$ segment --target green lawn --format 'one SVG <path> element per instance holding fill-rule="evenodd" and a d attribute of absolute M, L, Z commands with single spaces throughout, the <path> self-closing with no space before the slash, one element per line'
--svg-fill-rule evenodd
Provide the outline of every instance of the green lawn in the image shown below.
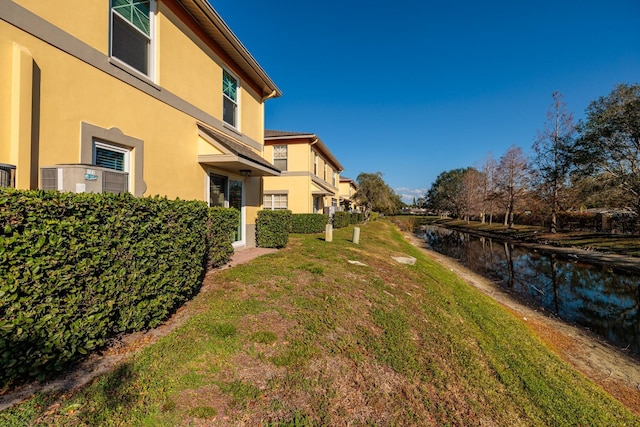
<path fill-rule="evenodd" d="M 448 425 L 551 426 L 638 426 L 640 420 L 553 354 L 517 318 L 412 247 L 389 222 L 379 221 L 361 227 L 360 246 L 350 242 L 352 228 L 334 230 L 333 243 L 326 243 L 320 235 L 292 236 L 287 248 L 237 267 L 212 273 L 191 308 L 194 313 L 188 322 L 157 343 L 131 356 L 129 360 L 82 391 L 60 395 L 39 395 L 18 406 L 0 413 L 0 425 L 109 426 L 240 425 L 289 426 L 335 425 L 373 426 Z M 397 264 L 391 256 L 415 256 L 416 265 Z"/>

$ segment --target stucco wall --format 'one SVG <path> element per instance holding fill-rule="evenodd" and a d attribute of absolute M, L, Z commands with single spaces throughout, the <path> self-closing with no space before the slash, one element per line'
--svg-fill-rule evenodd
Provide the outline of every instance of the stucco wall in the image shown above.
<path fill-rule="evenodd" d="M 202 146 L 197 134 L 197 121 L 220 127 L 222 111 L 222 61 L 192 33 L 184 34 L 173 12 L 161 5 L 158 9 L 157 21 L 158 65 L 155 83 L 137 77 L 135 72 L 116 69 L 108 59 L 109 2 L 101 0 L 88 8 L 85 2 L 75 1 L 65 2 L 64 8 L 45 2 L 33 0 L 21 0 L 16 2 L 64 30 L 58 37 L 59 44 L 71 46 L 77 54 L 71 56 L 64 48 L 46 42 L 0 20 L 0 101 L 6 114 L 0 116 L 0 135 L 11 143 L 0 148 L 0 163 L 18 164 L 17 185 L 21 188 L 36 188 L 31 176 L 38 176 L 38 167 L 81 162 L 81 127 L 83 122 L 105 129 L 118 128 L 124 135 L 144 141 L 145 196 L 158 194 L 189 199 L 207 199 L 204 184 L 205 170 L 198 164 L 197 157 Z M 259 151 L 262 143 L 263 105 L 258 96 L 249 88 L 241 91 L 240 133 L 229 131 L 231 136 L 250 141 Z M 33 149 L 33 129 L 39 131 L 37 148 Z M 73 10 L 73 19 L 69 17 L 69 10 Z M 28 161 L 32 153 L 35 161 Z"/>

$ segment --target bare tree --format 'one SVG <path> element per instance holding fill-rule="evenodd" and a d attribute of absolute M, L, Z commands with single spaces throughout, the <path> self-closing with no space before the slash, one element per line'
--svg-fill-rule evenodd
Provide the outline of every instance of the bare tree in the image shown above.
<path fill-rule="evenodd" d="M 516 203 L 519 199 L 528 189 L 529 180 L 528 161 L 521 148 L 512 145 L 500 159 L 496 173 L 496 185 L 500 198 L 503 202 L 505 210 L 504 227 L 513 228 L 513 217 Z"/>
<path fill-rule="evenodd" d="M 493 209 L 495 204 L 496 190 L 496 175 L 497 163 L 490 152 L 488 153 L 484 161 L 481 169 L 482 177 L 482 185 L 481 189 L 482 195 L 482 204 L 480 214 L 482 224 L 486 223 L 486 216 L 489 215 L 489 224 L 492 224 L 493 216 Z"/>
<path fill-rule="evenodd" d="M 482 192 L 482 175 L 476 168 L 469 168 L 464 171 L 461 178 L 459 190 L 455 201 L 459 211 L 468 224 L 472 212 L 478 212 L 481 210 Z"/>
<path fill-rule="evenodd" d="M 573 115 L 566 110 L 566 105 L 560 92 L 556 91 L 552 93 L 553 101 L 548 110 L 547 117 L 543 130 L 539 131 L 538 136 L 532 147 L 536 155 L 532 162 L 536 165 L 538 182 L 542 199 L 546 201 L 551 211 L 551 218 L 550 231 L 555 234 L 557 230 L 557 216 L 563 191 L 568 187 L 568 178 L 571 161 L 570 151 L 575 130 Z"/>

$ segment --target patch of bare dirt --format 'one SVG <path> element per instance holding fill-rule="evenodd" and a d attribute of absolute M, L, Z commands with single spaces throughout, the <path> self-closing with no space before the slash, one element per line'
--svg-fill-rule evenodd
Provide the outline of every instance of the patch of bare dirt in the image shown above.
<path fill-rule="evenodd" d="M 525 323 L 550 349 L 584 375 L 596 383 L 636 414 L 640 416 L 640 362 L 621 350 L 606 343 L 588 331 L 568 324 L 549 316 L 519 302 L 489 280 L 473 272 L 452 259 L 426 248 L 421 240 L 405 232 L 405 238 L 434 260 L 453 271 L 467 283 L 493 298 Z"/>

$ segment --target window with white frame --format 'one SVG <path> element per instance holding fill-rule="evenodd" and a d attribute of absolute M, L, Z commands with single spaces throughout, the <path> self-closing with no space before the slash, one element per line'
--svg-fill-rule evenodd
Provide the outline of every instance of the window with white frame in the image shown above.
<path fill-rule="evenodd" d="M 263 203 L 264 209 L 269 210 L 282 210 L 288 208 L 288 194 L 265 194 L 263 199 Z"/>
<path fill-rule="evenodd" d="M 117 146 L 96 141 L 94 143 L 94 148 L 93 163 L 98 166 L 123 172 L 130 172 L 130 150 Z"/>
<path fill-rule="evenodd" d="M 223 71 L 223 118 L 224 122 L 234 127 L 238 128 L 238 80 L 227 71 Z"/>
<path fill-rule="evenodd" d="M 288 157 L 288 145 L 274 145 L 273 148 L 274 152 L 273 153 L 273 160 L 276 167 L 282 171 L 287 171 L 288 163 L 287 161 Z"/>
<path fill-rule="evenodd" d="M 155 0 L 111 0 L 111 29 L 110 52 L 111 56 L 123 62 L 147 76 L 151 76 L 152 53 L 153 15 L 155 4 Z"/>
<path fill-rule="evenodd" d="M 318 158 L 317 153 L 314 152 L 314 175 L 318 176 Z"/>

